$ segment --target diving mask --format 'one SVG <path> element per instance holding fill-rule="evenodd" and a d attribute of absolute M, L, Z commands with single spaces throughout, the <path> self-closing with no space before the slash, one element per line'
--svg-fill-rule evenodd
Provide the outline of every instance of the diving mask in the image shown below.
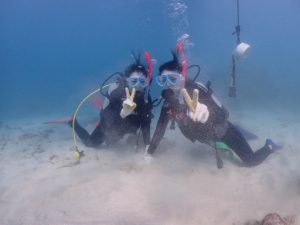
<path fill-rule="evenodd" d="M 182 75 L 178 73 L 170 73 L 166 74 L 163 74 L 159 76 L 156 77 L 156 81 L 159 86 L 167 88 L 178 87 L 180 84 L 182 79 Z"/>
<path fill-rule="evenodd" d="M 139 89 L 143 89 L 147 87 L 149 83 L 147 77 L 146 77 L 142 74 L 136 74 L 138 75 L 133 75 L 127 78 L 127 84 L 132 90 L 132 88 Z"/>

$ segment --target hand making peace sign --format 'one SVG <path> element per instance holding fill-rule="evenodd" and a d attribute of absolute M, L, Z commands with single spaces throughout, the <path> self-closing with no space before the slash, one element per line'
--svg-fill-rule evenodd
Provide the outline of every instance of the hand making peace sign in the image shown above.
<path fill-rule="evenodd" d="M 209 112 L 207 106 L 203 104 L 199 103 L 199 91 L 198 89 L 194 89 L 193 92 L 193 98 L 190 97 L 186 89 L 184 88 L 183 87 L 182 92 L 183 96 L 190 110 L 189 114 L 188 114 L 191 119 L 195 122 L 199 122 L 204 123 L 208 120 L 209 116 Z"/>
<path fill-rule="evenodd" d="M 122 105 L 123 107 L 120 114 L 122 118 L 124 118 L 133 112 L 133 111 L 136 107 L 136 103 L 133 101 L 136 93 L 136 89 L 134 88 L 133 87 L 131 95 L 127 86 L 125 89 L 126 95 L 126 99 L 124 100 Z"/>

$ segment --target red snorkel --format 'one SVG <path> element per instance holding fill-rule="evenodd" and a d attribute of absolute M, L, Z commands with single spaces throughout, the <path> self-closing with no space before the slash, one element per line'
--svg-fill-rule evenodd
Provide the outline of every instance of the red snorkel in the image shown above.
<path fill-rule="evenodd" d="M 176 48 L 181 57 L 182 63 L 182 76 L 185 78 L 187 74 L 187 61 L 184 54 L 184 50 L 182 46 L 182 44 L 179 40 L 176 45 Z"/>
<path fill-rule="evenodd" d="M 148 77 L 149 85 L 152 79 L 152 65 L 150 55 L 148 51 L 145 51 L 144 56 L 146 61 L 148 65 L 148 70 L 147 68 L 148 75 Z"/>
<path fill-rule="evenodd" d="M 144 53 L 144 57 L 146 61 L 148 66 L 147 70 L 148 76 L 148 81 L 149 83 L 146 89 L 146 93 L 148 93 L 144 95 L 144 101 L 147 102 L 148 102 L 149 88 L 150 83 L 151 85 L 152 77 L 152 64 L 150 55 L 148 51 L 145 51 Z"/>

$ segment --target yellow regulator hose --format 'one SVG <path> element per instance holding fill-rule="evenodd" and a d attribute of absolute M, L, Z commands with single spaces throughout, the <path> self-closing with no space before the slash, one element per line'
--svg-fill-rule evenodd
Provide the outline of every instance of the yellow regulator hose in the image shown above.
<path fill-rule="evenodd" d="M 73 155 L 76 159 L 80 159 L 81 156 L 83 156 L 83 151 L 79 151 L 77 143 L 75 128 L 75 122 L 77 115 L 79 111 L 82 106 L 86 101 L 88 99 L 93 95 L 102 90 L 99 88 L 92 92 L 83 99 L 77 107 L 75 111 L 72 123 L 72 129 L 74 145 L 75 152 L 74 150 Z M 102 88 L 106 88 L 110 86 L 112 84 L 108 84 L 102 87 Z"/>

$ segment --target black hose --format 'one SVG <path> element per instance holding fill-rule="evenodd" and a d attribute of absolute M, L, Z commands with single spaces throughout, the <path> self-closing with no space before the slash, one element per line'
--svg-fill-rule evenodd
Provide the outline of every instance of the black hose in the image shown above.
<path fill-rule="evenodd" d="M 103 88 L 108 80 L 109 80 L 113 77 L 117 75 L 120 75 L 120 77 L 123 77 L 123 73 L 119 72 L 116 72 L 112 74 L 108 76 L 109 77 L 105 79 L 101 85 L 100 90 L 101 95 L 105 97 L 108 97 L 108 95 L 103 92 Z"/>
<path fill-rule="evenodd" d="M 194 67 L 198 68 L 197 69 L 197 71 L 195 77 L 191 80 L 196 81 L 198 77 L 199 76 L 201 71 L 201 67 L 199 66 L 200 65 L 195 64 L 191 65 L 187 68 L 188 70 Z"/>

